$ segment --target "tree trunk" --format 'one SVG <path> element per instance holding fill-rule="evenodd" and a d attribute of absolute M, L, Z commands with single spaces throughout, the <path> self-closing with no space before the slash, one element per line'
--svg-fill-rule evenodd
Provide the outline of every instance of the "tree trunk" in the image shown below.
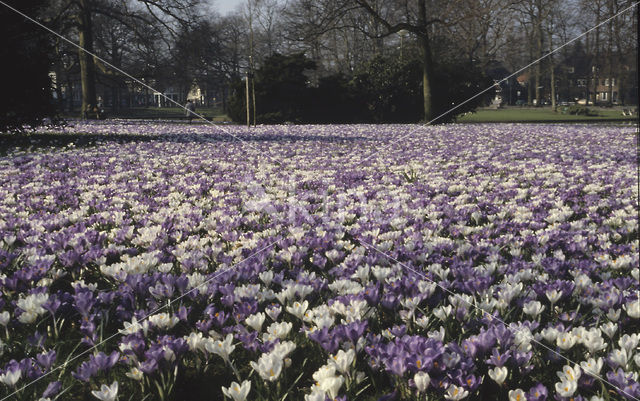
<path fill-rule="evenodd" d="M 427 123 L 431 121 L 434 116 L 432 100 L 432 89 L 433 65 L 429 40 L 427 25 L 426 0 L 419 0 L 419 4 L 418 25 L 423 29 L 422 33 L 418 35 L 418 43 L 420 50 L 423 67 L 423 97 L 424 119 Z"/>
<path fill-rule="evenodd" d="M 550 54 L 549 57 L 550 79 L 550 83 L 551 101 L 552 109 L 555 113 L 557 110 L 556 96 L 555 73 L 555 66 L 553 60 L 553 54 Z M 548 34 L 549 44 L 549 48 L 552 52 L 553 48 L 552 33 L 552 29 L 550 28 Z"/>
<path fill-rule="evenodd" d="M 92 24 L 91 17 L 90 0 L 79 0 L 80 8 L 78 17 L 79 27 L 79 45 L 82 49 L 79 49 L 79 59 L 81 74 L 82 98 L 82 103 L 81 116 L 87 116 L 91 115 L 91 111 L 96 104 L 96 77 L 93 56 L 82 50 L 84 49 L 89 52 L 93 53 L 93 47 Z"/>
<path fill-rule="evenodd" d="M 433 70 L 430 47 L 428 38 L 425 32 L 425 36 L 420 35 L 418 38 L 418 42 L 421 50 L 421 54 L 423 65 L 423 96 L 424 118 L 425 122 L 429 122 L 434 117 L 433 113 L 432 94 L 432 86 L 431 82 L 433 74 Z"/>
<path fill-rule="evenodd" d="M 118 77 L 114 75 L 112 78 L 112 85 L 111 89 L 112 93 L 112 113 L 115 115 L 118 111 L 120 104 L 119 105 L 120 95 L 120 81 Z M 118 53 L 118 49 L 117 40 L 112 30 L 111 35 L 111 62 L 115 67 L 121 68 L 120 58 Z"/>
<path fill-rule="evenodd" d="M 613 105 L 613 77 L 614 73 L 613 69 L 613 65 L 615 61 L 613 58 L 613 21 L 609 21 L 608 26 L 607 56 L 607 66 L 608 92 L 608 98 L 607 100 L 609 105 Z M 608 6 L 609 16 L 614 16 L 615 12 L 613 2 L 612 0 L 608 0 Z"/>
<path fill-rule="evenodd" d="M 542 57 L 543 46 L 542 17 L 542 13 L 540 1 L 536 2 L 537 8 L 536 25 L 534 29 L 535 34 L 536 38 L 536 58 L 539 59 Z M 541 66 L 541 61 L 538 61 L 535 65 L 535 91 L 536 107 L 542 106 L 541 91 L 541 77 L 542 73 Z"/>
<path fill-rule="evenodd" d="M 592 73 L 593 63 L 589 53 L 590 49 L 589 45 L 590 43 L 589 39 L 589 35 L 587 32 L 586 37 L 586 45 L 585 47 L 587 56 L 589 61 L 586 75 L 585 98 L 585 105 L 587 106 L 589 105 L 590 97 L 590 88 L 591 80 L 590 78 Z"/>
<path fill-rule="evenodd" d="M 601 62 L 600 57 L 600 28 L 598 27 L 595 31 L 595 67 L 594 71 L 593 104 L 596 105 L 597 103 L 598 89 L 599 81 L 600 77 L 599 72 Z M 598 1 L 596 4 L 597 9 L 596 16 L 596 25 L 599 25 L 601 23 L 600 4 Z"/>

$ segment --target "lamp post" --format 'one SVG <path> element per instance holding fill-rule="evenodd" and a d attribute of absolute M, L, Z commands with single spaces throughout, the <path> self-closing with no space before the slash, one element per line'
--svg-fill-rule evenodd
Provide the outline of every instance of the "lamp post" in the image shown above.
<path fill-rule="evenodd" d="M 250 107 L 249 86 L 249 72 L 247 72 L 245 77 L 246 87 L 246 115 L 247 127 L 249 130 L 250 126 Z"/>
<path fill-rule="evenodd" d="M 403 41 L 404 37 L 408 34 L 408 31 L 404 29 L 401 30 L 397 32 L 400 37 L 400 61 L 403 61 Z"/>

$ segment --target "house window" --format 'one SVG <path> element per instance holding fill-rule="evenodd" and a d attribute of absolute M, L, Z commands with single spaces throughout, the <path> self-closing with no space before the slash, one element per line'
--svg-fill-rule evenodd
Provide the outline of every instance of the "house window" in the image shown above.
<path fill-rule="evenodd" d="M 616 85 L 616 81 L 615 78 L 612 78 L 611 81 L 611 86 L 615 86 Z"/>
<path fill-rule="evenodd" d="M 606 101 L 607 99 L 607 92 L 601 92 L 601 100 Z"/>
<path fill-rule="evenodd" d="M 568 72 L 570 73 L 574 73 L 575 72 L 575 68 L 572 66 L 568 68 Z"/>
<path fill-rule="evenodd" d="M 603 81 L 603 85 L 608 86 L 609 86 L 609 80 L 608 78 Z"/>

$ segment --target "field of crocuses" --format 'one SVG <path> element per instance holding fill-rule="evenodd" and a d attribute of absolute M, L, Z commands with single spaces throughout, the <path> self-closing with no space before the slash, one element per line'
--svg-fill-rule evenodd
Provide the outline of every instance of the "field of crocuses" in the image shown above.
<path fill-rule="evenodd" d="M 637 187 L 634 128 L 605 126 L 526 125 L 414 126 L 277 126 L 252 129 L 146 122 L 76 122 L 65 134 L 33 135 L 23 146 L 3 149 L 0 167 L 0 399 L 35 400 L 477 400 L 615 400 L 640 398 L 640 326 Z"/>

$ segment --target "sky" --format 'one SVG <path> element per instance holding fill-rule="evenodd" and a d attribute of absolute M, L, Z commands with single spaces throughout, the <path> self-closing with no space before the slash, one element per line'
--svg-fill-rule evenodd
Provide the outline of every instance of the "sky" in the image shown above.
<path fill-rule="evenodd" d="M 245 2 L 244 0 L 210 0 L 213 4 L 213 8 L 217 10 L 222 16 L 236 10 L 237 7 Z"/>

